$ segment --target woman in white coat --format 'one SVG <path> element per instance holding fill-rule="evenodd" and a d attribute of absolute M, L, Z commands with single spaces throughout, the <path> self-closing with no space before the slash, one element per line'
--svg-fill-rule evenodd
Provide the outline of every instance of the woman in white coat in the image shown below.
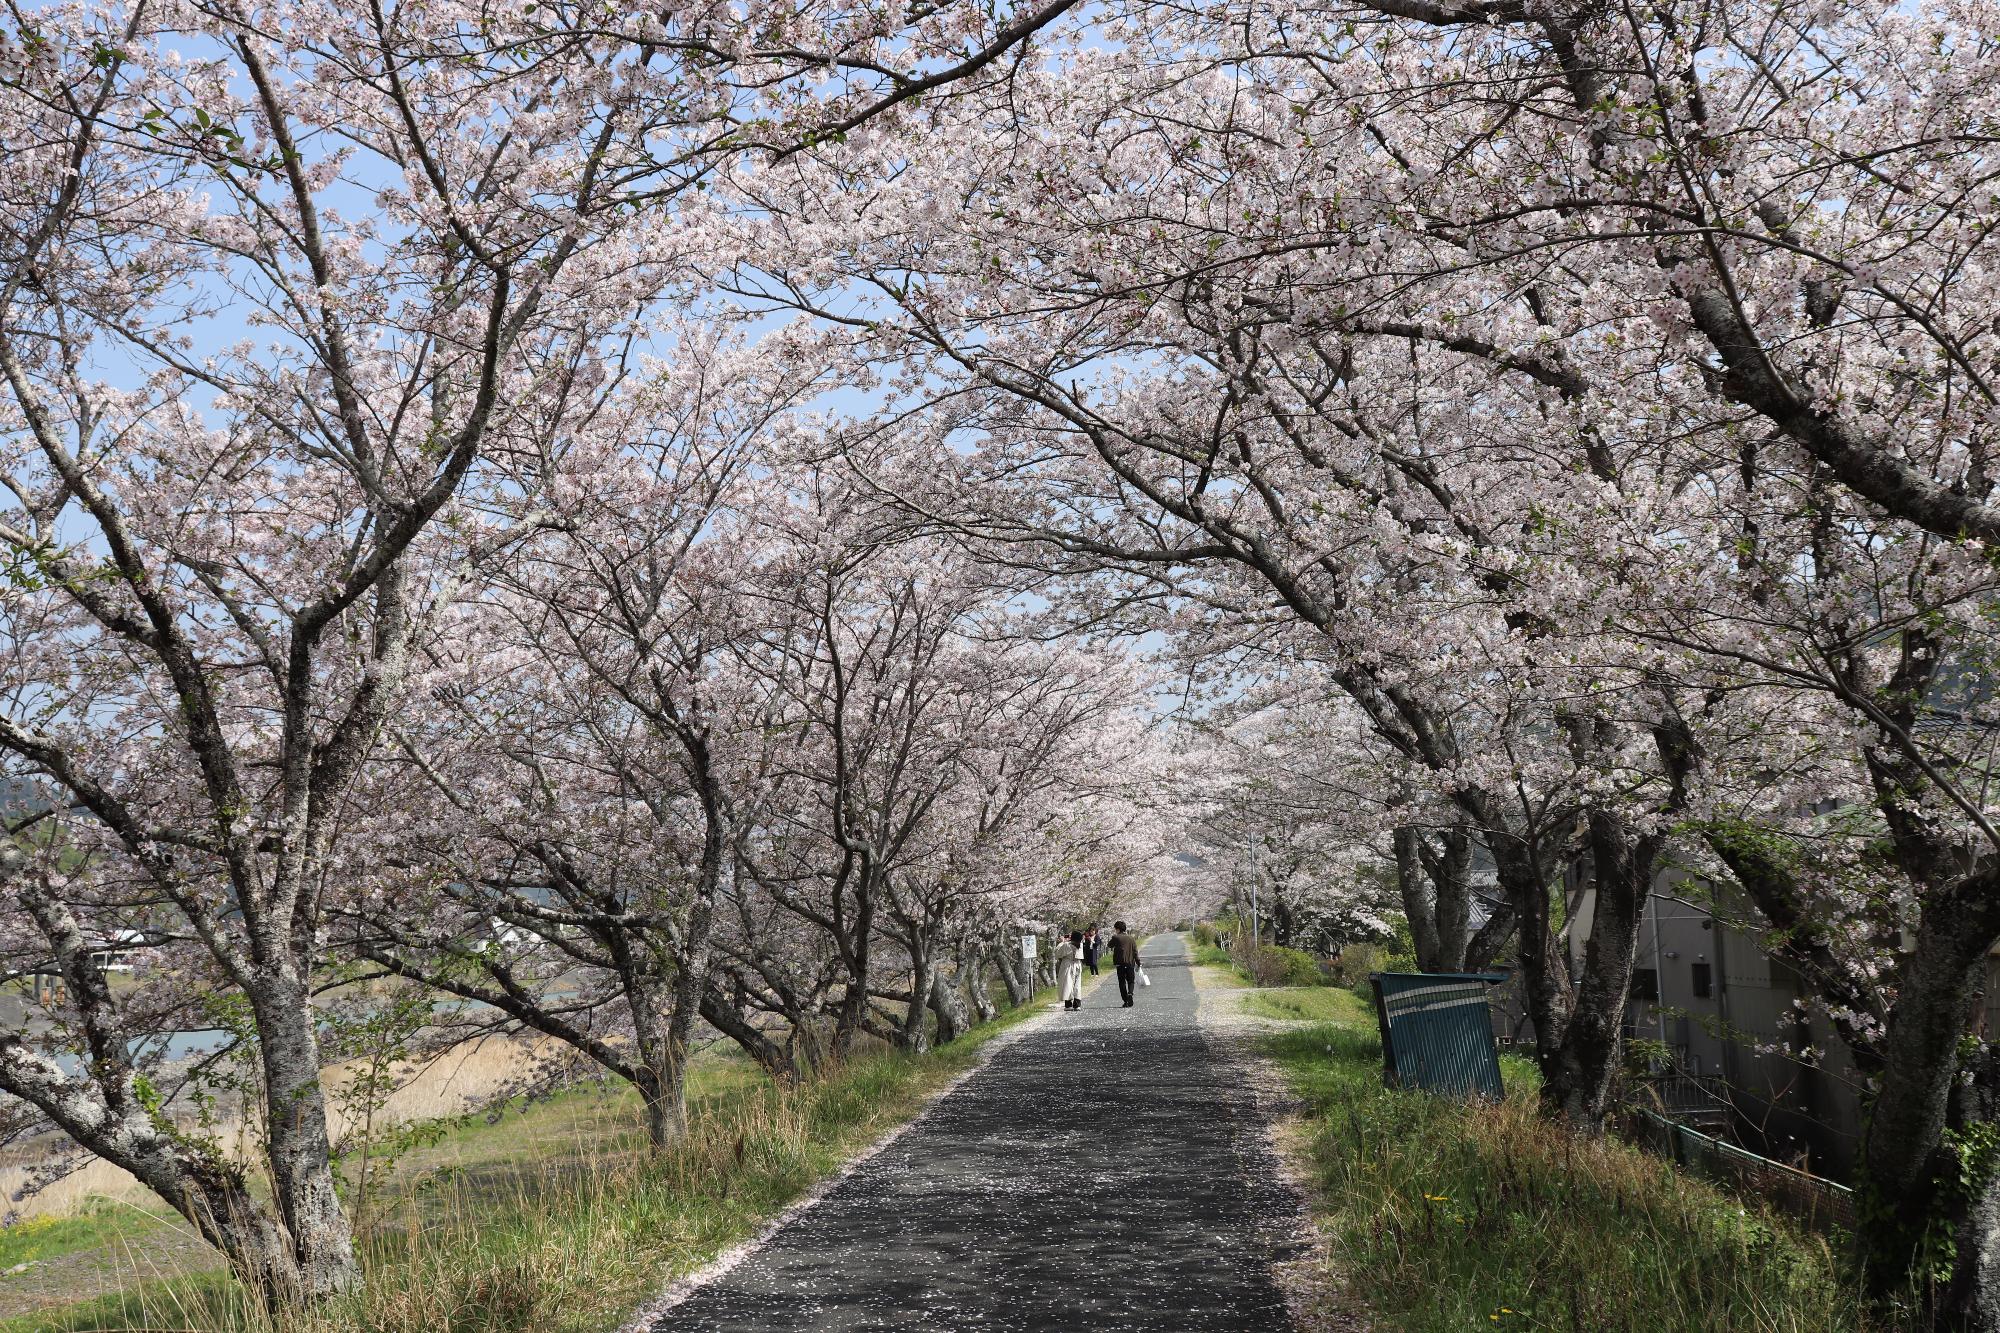
<path fill-rule="evenodd" d="M 1081 932 L 1073 931 L 1066 936 L 1058 936 L 1052 952 L 1056 979 L 1064 1009 L 1081 1009 L 1082 938 Z"/>

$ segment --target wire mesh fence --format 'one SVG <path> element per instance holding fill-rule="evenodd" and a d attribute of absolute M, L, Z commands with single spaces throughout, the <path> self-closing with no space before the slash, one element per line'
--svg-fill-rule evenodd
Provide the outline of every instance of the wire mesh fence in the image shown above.
<path fill-rule="evenodd" d="M 1856 1216 L 1853 1189 L 1761 1156 L 1644 1108 L 1631 1108 L 1629 1127 L 1631 1137 L 1644 1148 L 1672 1161 L 1690 1173 L 1765 1200 L 1820 1231 L 1852 1228 Z"/>

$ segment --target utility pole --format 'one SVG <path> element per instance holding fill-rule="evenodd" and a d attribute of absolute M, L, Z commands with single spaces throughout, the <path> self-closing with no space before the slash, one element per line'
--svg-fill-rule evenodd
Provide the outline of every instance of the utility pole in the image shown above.
<path fill-rule="evenodd" d="M 1261 935 L 1259 890 L 1258 853 L 1256 835 L 1252 833 L 1249 840 L 1249 853 L 1252 895 L 1252 944 L 1254 948 L 1261 944 Z"/>

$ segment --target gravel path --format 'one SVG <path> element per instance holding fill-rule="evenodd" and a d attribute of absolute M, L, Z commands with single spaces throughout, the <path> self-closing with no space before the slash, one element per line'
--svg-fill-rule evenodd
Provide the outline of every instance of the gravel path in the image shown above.
<path fill-rule="evenodd" d="M 1144 953 L 1152 983 L 1124 1010 L 1110 971 L 1079 1012 L 1054 1011 L 1024 1030 L 913 1125 L 735 1264 L 649 1323 L 658 1333 L 763 1333 L 774 1330 L 1202 1330 L 1272 1333 L 1294 1329 L 1272 1268 L 1299 1253 L 1298 1200 L 1275 1178 L 1257 1108 L 1229 1059 L 1204 1036 L 1183 939 L 1170 934 L 1150 941 Z"/>

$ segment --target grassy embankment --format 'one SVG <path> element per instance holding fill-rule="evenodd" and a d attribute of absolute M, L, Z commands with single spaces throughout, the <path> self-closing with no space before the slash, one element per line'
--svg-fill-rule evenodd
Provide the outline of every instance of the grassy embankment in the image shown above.
<path fill-rule="evenodd" d="M 955 1042 L 916 1059 L 887 1051 L 857 1056 L 822 1080 L 800 1088 L 777 1088 L 747 1063 L 732 1059 L 704 1064 L 691 1075 L 692 1124 L 684 1143 L 655 1160 L 646 1154 L 636 1099 L 627 1091 L 579 1090 L 513 1110 L 493 1124 L 480 1118 L 456 1125 L 398 1159 L 365 1226 L 361 1248 L 368 1281 L 364 1295 L 283 1325 L 283 1333 L 577 1333 L 612 1328 L 664 1285 L 742 1240 L 974 1064 L 984 1041 L 1044 1008 L 1046 994 Z M 121 1291 L 79 1304 L 0 1322 L 0 1333 L 80 1333 L 84 1330 L 271 1330 L 225 1273 L 214 1271 L 158 1280 L 133 1271 Z M 1 1267 L 117 1239 L 119 1227 L 152 1225 L 114 1210 L 0 1232 Z"/>
<path fill-rule="evenodd" d="M 1736 1199 L 1616 1140 L 1584 1142 L 1555 1130 L 1535 1113 L 1535 1071 L 1527 1061 L 1504 1060 L 1508 1098 L 1500 1105 L 1470 1104 L 1383 1088 L 1380 1045 L 1369 1005 L 1352 992 L 1330 987 L 1248 991 L 1238 1002 L 1250 1012 L 1299 1024 L 1269 1037 L 1265 1046 L 1309 1108 L 1292 1140 L 1312 1185 L 1337 1274 L 1382 1327 L 1405 1333 L 1444 1333 L 1479 1328 L 1601 1333 L 1806 1333 L 1872 1328 L 1827 1241 L 1756 1205 Z"/>

